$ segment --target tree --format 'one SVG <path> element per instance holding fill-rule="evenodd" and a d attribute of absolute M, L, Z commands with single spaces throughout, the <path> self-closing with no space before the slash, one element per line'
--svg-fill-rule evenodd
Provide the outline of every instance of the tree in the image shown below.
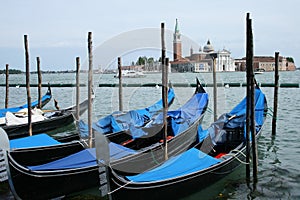
<path fill-rule="evenodd" d="M 154 58 L 152 57 L 147 58 L 146 56 L 140 57 L 142 56 L 138 57 L 137 62 L 136 60 L 136 65 L 143 65 L 147 64 L 151 65 L 155 62 L 156 62 Z"/>
<path fill-rule="evenodd" d="M 286 57 L 286 60 L 289 62 L 294 63 L 294 59 L 291 57 Z"/>
<path fill-rule="evenodd" d="M 150 63 L 148 64 L 153 63 L 154 63 L 154 59 L 155 58 L 151 57 L 147 59 L 147 63 Z"/>
<path fill-rule="evenodd" d="M 140 56 L 137 61 L 136 64 L 139 65 L 145 65 L 145 64 L 147 61 L 147 57 L 145 56 L 142 57 Z"/>
<path fill-rule="evenodd" d="M 23 72 L 21 70 L 13 69 L 9 69 L 9 74 L 20 74 Z M 0 74 L 6 74 L 6 70 L 0 70 Z"/>

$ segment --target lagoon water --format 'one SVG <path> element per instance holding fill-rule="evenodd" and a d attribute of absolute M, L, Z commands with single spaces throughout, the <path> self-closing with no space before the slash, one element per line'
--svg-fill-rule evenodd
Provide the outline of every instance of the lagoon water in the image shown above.
<path fill-rule="evenodd" d="M 277 122 L 277 132 L 276 136 L 272 136 L 271 131 L 271 124 L 272 118 L 269 114 L 261 136 L 258 141 L 258 182 L 254 187 L 253 184 L 247 185 L 245 179 L 245 167 L 241 166 L 237 171 L 221 180 L 215 184 L 204 189 L 199 188 L 199 193 L 193 194 L 185 199 L 300 199 L 300 107 L 298 103 L 300 99 L 300 88 L 279 88 L 279 98 Z M 99 83 L 118 83 L 118 79 L 113 78 L 113 74 L 94 74 L 94 81 L 96 98 L 93 107 L 93 119 L 95 120 L 114 111 L 118 110 L 118 88 L 96 87 Z M 128 110 L 145 107 L 151 104 L 161 98 L 161 89 L 154 87 L 123 87 L 123 104 L 124 110 Z M 218 87 L 218 115 L 231 110 L 246 94 L 246 87 L 234 87 L 230 88 Z M 212 83 L 212 73 L 169 73 L 169 80 L 173 83 L 195 83 L 195 76 L 203 83 Z M 75 104 L 75 88 L 58 88 L 52 88 L 53 97 L 58 101 L 61 108 Z M 26 103 L 26 88 L 22 88 L 12 87 L 9 92 L 9 106 L 16 106 Z M 241 83 L 246 82 L 246 74 L 242 72 L 217 73 L 217 77 L 218 83 L 232 82 L 233 83 Z M 75 74 L 43 74 L 43 83 L 75 83 Z M 192 94 L 195 88 L 187 87 L 175 87 L 176 99 L 174 103 L 170 109 L 175 109 L 184 103 Z M 122 83 L 155 83 L 159 84 L 161 81 L 161 74 L 149 74 L 144 78 L 124 79 Z M 300 71 L 293 72 L 279 72 L 280 83 L 300 83 Z M 274 83 L 274 72 L 266 72 L 256 76 L 257 81 L 261 83 Z M 266 95 L 268 102 L 269 108 L 273 109 L 273 88 L 269 87 L 262 87 L 262 90 Z M 10 83 L 25 84 L 25 75 L 10 75 Z M 208 127 L 214 118 L 211 112 L 207 112 L 204 118 L 203 124 L 204 128 Z M 0 107 L 4 107 L 5 95 L 5 87 L 0 87 Z M 209 109 L 213 109 L 212 87 L 205 88 L 210 95 Z M 87 98 L 87 91 L 86 87 L 81 87 L 81 100 Z M 31 88 L 32 101 L 37 98 L 37 88 Z M 87 84 L 87 74 L 81 74 L 81 83 Z M 53 99 L 44 109 L 54 109 Z M 36 75 L 31 75 L 31 83 L 37 83 L 37 79 Z M 0 75 L 0 83 L 5 84 L 5 75 Z M 10 194 L 4 196 L 0 194 L 1 198 L 12 199 Z M 81 117 L 86 121 L 87 115 L 85 114 Z M 43 88 L 43 94 L 47 89 Z"/>

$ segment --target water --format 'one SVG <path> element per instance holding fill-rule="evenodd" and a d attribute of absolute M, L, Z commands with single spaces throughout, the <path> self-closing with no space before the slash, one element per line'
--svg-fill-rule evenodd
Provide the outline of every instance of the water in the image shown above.
<path fill-rule="evenodd" d="M 258 168 L 258 182 L 255 188 L 251 183 L 248 187 L 245 181 L 245 167 L 241 166 L 238 170 L 211 186 L 202 190 L 186 199 L 294 199 L 300 199 L 300 174 L 299 170 L 300 162 L 300 107 L 297 105 L 300 98 L 299 88 L 279 88 L 279 98 L 277 128 L 277 136 L 271 136 L 271 116 L 268 117 L 264 127 L 263 132 L 258 142 L 258 159 L 259 163 Z M 124 110 L 136 109 L 147 106 L 160 99 L 161 89 L 144 87 L 138 88 L 127 87 L 123 89 Z M 95 87 L 96 97 L 93 107 L 93 119 L 95 120 L 118 109 L 118 88 L 103 88 Z M 218 87 L 218 115 L 231 110 L 245 95 L 246 91 L 246 87 L 228 88 Z M 193 73 L 182 73 L 178 74 L 170 73 L 169 80 L 174 83 L 195 83 L 196 75 L 202 83 L 212 83 L 212 73 L 197 74 Z M 52 88 L 53 96 L 58 101 L 61 108 L 75 104 L 75 88 Z M 43 74 L 43 83 L 75 83 L 75 74 Z M 10 88 L 9 105 L 14 106 L 26 103 L 26 88 Z M 195 88 L 183 88 L 175 87 L 176 99 L 174 103 L 170 109 L 175 109 L 184 103 L 192 94 Z M 244 72 L 235 72 L 231 73 L 217 73 L 218 82 L 246 82 L 246 76 Z M 161 74 L 147 74 L 147 77 L 138 79 L 124 79 L 123 83 L 161 83 Z M 280 72 L 280 83 L 299 83 L 300 71 L 293 72 Z M 94 74 L 94 85 L 101 83 L 118 83 L 118 80 L 113 78 L 113 74 Z M 270 83 L 274 82 L 274 73 L 270 72 L 265 72 L 264 74 L 256 76 L 258 82 L 266 83 Z M 273 88 L 263 87 L 262 90 L 266 95 L 269 107 L 273 108 Z M 25 83 L 25 75 L 10 75 L 10 83 Z M 207 112 L 204 119 L 204 128 L 209 126 L 213 119 L 212 113 Z M 0 105 L 4 106 L 5 96 L 5 87 L 0 87 Z M 87 98 L 87 89 L 81 86 L 81 100 Z M 31 92 L 32 99 L 37 99 L 37 89 L 32 87 Z M 87 74 L 81 74 L 81 83 L 87 84 Z M 55 104 L 51 101 L 46 107 L 46 109 L 53 109 Z M 32 75 L 31 78 L 32 83 L 36 83 L 37 79 L 36 75 Z M 12 196 L 0 193 L 0 197 L 6 199 Z M 5 76 L 0 75 L 0 83 L 5 83 Z M 211 96 L 209 104 L 209 108 L 213 108 L 212 94 Z M 208 94 L 212 93 L 212 87 L 206 88 Z M 86 113 L 82 118 L 86 121 Z M 43 92 L 46 92 L 46 88 L 43 88 Z"/>

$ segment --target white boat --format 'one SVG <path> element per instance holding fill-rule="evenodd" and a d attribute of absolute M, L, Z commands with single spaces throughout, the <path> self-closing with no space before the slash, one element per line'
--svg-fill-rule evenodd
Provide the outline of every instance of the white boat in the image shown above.
<path fill-rule="evenodd" d="M 265 71 L 265 69 L 259 68 L 257 68 L 254 72 L 254 74 L 263 74 Z"/>
<path fill-rule="evenodd" d="M 139 78 L 147 76 L 142 72 L 140 71 L 128 70 L 122 70 L 122 78 Z M 119 73 L 118 73 L 113 77 L 118 78 L 119 78 Z"/>

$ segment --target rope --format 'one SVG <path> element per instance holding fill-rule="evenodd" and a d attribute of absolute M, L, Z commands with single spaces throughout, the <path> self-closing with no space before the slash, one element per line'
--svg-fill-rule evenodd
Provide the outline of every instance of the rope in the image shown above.
<path fill-rule="evenodd" d="M 134 181 L 130 181 L 125 184 L 121 186 L 110 192 L 108 192 L 108 196 L 109 195 L 123 188 L 129 184 L 133 182 Z M 153 160 L 157 165 L 161 164 L 155 159 L 155 157 L 152 150 L 151 151 L 151 155 L 153 159 Z M 145 171 L 147 171 L 146 169 Z"/>
<path fill-rule="evenodd" d="M 231 152 L 235 152 L 239 153 L 243 156 L 246 157 L 246 156 L 242 151 L 238 150 L 233 150 L 229 153 L 226 155 L 232 156 L 242 164 L 246 164 L 244 165 L 251 164 L 246 162 L 245 162 L 239 159 L 236 154 L 232 153 Z M 250 161 L 251 163 L 251 160 Z"/>
<path fill-rule="evenodd" d="M 129 184 L 133 182 L 131 181 L 130 181 L 125 184 L 119 187 L 114 190 L 107 193 L 109 195 L 127 186 Z"/>
<path fill-rule="evenodd" d="M 134 181 L 130 181 L 125 184 L 117 188 L 112 191 L 108 192 L 108 196 L 109 195 L 113 193 L 116 192 L 121 189 L 132 183 Z M 242 164 L 251 164 L 246 162 L 245 162 L 239 159 L 236 155 L 237 154 L 232 153 L 228 153 L 227 155 L 232 156 L 236 159 Z M 233 150 L 230 152 L 235 152 L 239 153 L 243 156 L 246 157 L 246 156 L 242 151 L 238 150 Z M 155 158 L 153 157 L 157 164 L 159 163 L 155 160 Z M 152 150 L 151 153 L 152 155 Z"/>
<path fill-rule="evenodd" d="M 108 196 L 109 195 L 125 187 L 129 184 L 133 182 L 134 181 L 130 181 L 125 184 L 121 186 L 110 192 L 108 192 Z M 151 153 L 153 160 L 157 165 L 160 164 L 155 158 L 155 157 L 152 150 L 151 149 Z M 147 171 L 146 169 L 144 172 Z"/>
<path fill-rule="evenodd" d="M 74 112 L 71 112 L 72 115 L 75 122 L 78 123 L 80 119 L 76 119 L 78 118 L 76 117 Z"/>
<path fill-rule="evenodd" d="M 212 114 L 213 112 L 211 108 L 207 107 L 207 111 L 206 109 L 207 112 Z"/>
<path fill-rule="evenodd" d="M 277 120 L 279 118 L 275 117 L 274 117 L 273 113 L 274 115 L 274 110 L 273 112 L 272 108 L 268 107 L 268 110 L 272 113 L 267 112 L 267 115 L 271 116 L 273 119 Z"/>
<path fill-rule="evenodd" d="M 267 111 L 267 115 L 268 115 L 275 119 L 276 120 L 280 119 L 279 118 L 274 116 L 274 115 L 268 112 Z"/>
<path fill-rule="evenodd" d="M 151 156 L 153 160 L 157 165 L 160 164 L 155 158 L 155 157 L 152 150 L 151 151 Z"/>

